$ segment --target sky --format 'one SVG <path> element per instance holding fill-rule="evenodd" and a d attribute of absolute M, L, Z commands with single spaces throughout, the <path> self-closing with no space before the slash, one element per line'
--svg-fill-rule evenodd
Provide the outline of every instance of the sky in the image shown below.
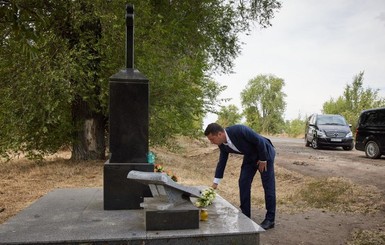
<path fill-rule="evenodd" d="M 214 79 L 228 88 L 218 97 L 232 99 L 222 105 L 234 104 L 242 111 L 240 95 L 247 85 L 248 81 L 262 74 L 271 74 L 284 80 L 285 84 L 283 91 L 286 95 L 286 110 L 283 116 L 285 120 L 291 120 L 309 115 L 313 113 L 321 113 L 323 104 L 332 98 L 336 99 L 343 94 L 346 85 L 352 84 L 354 77 L 363 71 L 364 75 L 363 88 L 379 89 L 379 96 L 385 98 L 385 0 L 283 0 L 281 8 L 272 21 L 272 27 L 265 29 L 256 26 L 250 35 L 241 35 L 240 38 L 243 43 L 242 52 L 235 61 L 233 73 L 229 75 L 215 75 Z M 204 126 L 217 120 L 217 116 L 209 113 L 204 120 Z"/>

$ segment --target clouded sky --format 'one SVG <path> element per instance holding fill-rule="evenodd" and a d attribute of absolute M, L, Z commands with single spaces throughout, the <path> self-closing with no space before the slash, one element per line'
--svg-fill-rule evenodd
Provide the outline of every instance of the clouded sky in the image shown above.
<path fill-rule="evenodd" d="M 287 96 L 285 100 L 287 104 L 284 118 L 290 120 L 314 113 L 321 113 L 323 103 L 342 94 L 347 84 L 351 84 L 354 78 L 359 72 L 364 71 L 364 88 L 380 89 L 379 95 L 385 98 L 385 0 L 289 0 L 283 1 L 283 6 L 272 21 L 273 26 L 266 29 L 256 28 L 250 36 L 242 35 L 241 40 L 245 43 L 242 47 L 242 53 L 236 60 L 233 74 L 214 77 L 220 84 L 229 87 L 219 98 L 232 98 L 225 105 L 234 104 L 242 111 L 240 96 L 242 90 L 246 88 L 248 81 L 261 74 L 272 74 L 284 80 L 285 84 L 283 91 Z M 205 125 L 218 119 L 216 115 L 208 115 L 205 121 Z"/>

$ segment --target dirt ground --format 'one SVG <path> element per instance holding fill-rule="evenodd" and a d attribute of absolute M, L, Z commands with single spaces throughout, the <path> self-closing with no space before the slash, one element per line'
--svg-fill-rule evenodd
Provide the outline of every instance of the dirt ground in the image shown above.
<path fill-rule="evenodd" d="M 385 197 L 385 158 L 374 160 L 366 158 L 364 152 L 354 150 L 350 151 L 345 151 L 340 148 L 315 150 L 309 147 L 304 147 L 304 143 L 303 139 L 296 139 L 276 138 L 272 137 L 271 139 L 277 150 L 276 165 L 308 176 L 319 177 L 342 177 L 350 180 L 357 185 L 364 187 L 376 188 L 382 193 L 382 197 Z M 282 213 L 278 210 L 275 228 L 267 231 L 261 235 L 261 244 L 345 244 L 355 230 L 359 230 L 374 231 L 381 234 L 385 233 L 385 210 L 383 209 L 374 214 L 338 213 L 317 209 L 292 214 Z M 263 210 L 254 210 L 253 220 L 259 223 L 264 212 Z M 374 241 L 367 240 L 366 244 L 384 244 L 385 239 L 382 235 L 382 239 Z"/>
<path fill-rule="evenodd" d="M 326 149 L 316 150 L 305 146 L 303 139 L 269 137 L 275 146 L 277 154 L 275 162 L 276 167 L 277 191 L 277 214 L 275 228 L 261 234 L 260 241 L 262 245 L 279 244 L 323 244 L 376 245 L 385 244 L 385 157 L 375 160 L 366 158 L 364 152 L 354 150 L 350 151 L 345 151 L 341 149 Z M 44 163 L 38 164 L 22 160 L 5 163 L 0 163 L 0 224 L 19 212 L 36 200 L 55 188 L 76 187 L 102 187 L 103 161 L 86 162 L 71 162 L 67 160 L 70 155 L 66 152 L 53 156 Z M 157 163 L 163 163 L 166 168 L 176 173 L 182 185 L 211 185 L 218 156 L 218 148 L 205 142 L 183 140 L 178 143 L 181 149 L 174 152 L 161 148 L 153 149 L 157 156 Z M 353 182 L 348 186 L 353 188 L 352 195 L 357 195 L 358 199 L 348 199 L 346 206 L 358 207 L 360 211 L 356 212 L 347 211 L 341 207 L 341 202 L 334 205 L 340 209 L 333 211 L 329 208 L 321 208 L 307 207 L 306 202 L 303 207 L 290 198 L 303 186 L 307 186 L 308 180 L 336 177 Z M 237 181 L 242 157 L 237 155 L 230 155 L 224 177 L 217 192 L 235 206 L 239 207 Z M 260 178 L 256 176 L 252 189 L 252 219 L 258 224 L 262 221 L 264 216 L 263 193 Z M 368 206 L 376 206 L 367 212 L 361 212 Z M 313 193 L 314 197 L 320 193 Z M 355 234 L 360 237 L 355 239 Z"/>

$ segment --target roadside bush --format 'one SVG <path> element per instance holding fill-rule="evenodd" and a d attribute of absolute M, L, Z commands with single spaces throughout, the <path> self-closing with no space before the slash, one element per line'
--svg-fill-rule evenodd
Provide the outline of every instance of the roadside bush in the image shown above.
<path fill-rule="evenodd" d="M 288 136 L 296 138 L 304 135 L 305 125 L 305 120 L 299 119 L 300 118 L 289 121 L 287 121 L 286 120 L 285 131 Z"/>

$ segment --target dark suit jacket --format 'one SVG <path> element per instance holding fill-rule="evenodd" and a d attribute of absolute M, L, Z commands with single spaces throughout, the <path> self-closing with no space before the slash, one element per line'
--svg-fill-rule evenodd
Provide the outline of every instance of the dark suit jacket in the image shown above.
<path fill-rule="evenodd" d="M 225 128 L 226 132 L 231 141 L 240 152 L 240 153 L 233 150 L 229 147 L 223 144 L 219 145 L 220 153 L 219 160 L 217 165 L 215 174 L 215 178 L 223 178 L 224 171 L 227 163 L 229 153 L 241 154 L 245 156 L 244 157 L 243 164 L 256 164 L 258 160 L 263 161 L 272 161 L 275 156 L 274 150 L 272 150 L 273 146 L 270 140 L 258 134 L 248 127 L 243 125 L 236 125 Z"/>

